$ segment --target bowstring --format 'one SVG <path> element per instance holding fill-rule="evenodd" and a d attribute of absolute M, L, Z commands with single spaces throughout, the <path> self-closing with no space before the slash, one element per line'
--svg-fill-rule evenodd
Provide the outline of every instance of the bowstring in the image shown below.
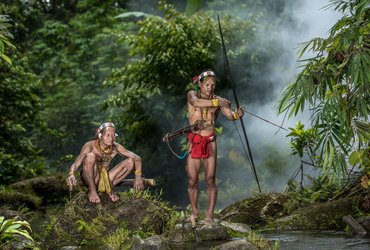
<path fill-rule="evenodd" d="M 181 156 L 174 151 L 170 145 L 169 140 L 167 140 L 167 145 L 170 150 L 177 158 L 181 160 L 185 158 L 187 156 L 188 152 L 187 150 L 184 152 L 182 156 Z M 171 132 L 175 131 L 175 130 L 177 127 L 180 120 L 183 116 L 187 107 L 187 104 L 185 104 L 184 107 L 181 112 L 179 116 L 178 116 L 176 121 L 171 131 Z"/>

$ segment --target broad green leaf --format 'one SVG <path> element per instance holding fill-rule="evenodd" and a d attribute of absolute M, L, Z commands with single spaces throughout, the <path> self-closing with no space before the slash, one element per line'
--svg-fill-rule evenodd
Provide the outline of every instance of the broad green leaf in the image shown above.
<path fill-rule="evenodd" d="M 3 58 L 7 63 L 12 64 L 12 62 L 10 58 L 4 54 L 0 54 L 1 58 Z"/>
<path fill-rule="evenodd" d="M 364 154 L 367 151 L 363 149 L 360 150 L 352 152 L 350 156 L 349 157 L 349 163 L 353 166 L 354 166 L 362 161 L 362 158 Z"/>
<path fill-rule="evenodd" d="M 16 223 L 18 222 L 15 222 L 9 226 L 6 228 L 5 228 L 4 232 L 10 232 L 17 229 L 21 227 L 23 225 Z"/>
<path fill-rule="evenodd" d="M 34 240 L 31 235 L 30 235 L 28 231 L 24 230 L 18 230 L 14 233 L 21 235 L 25 237 L 33 242 Z"/>

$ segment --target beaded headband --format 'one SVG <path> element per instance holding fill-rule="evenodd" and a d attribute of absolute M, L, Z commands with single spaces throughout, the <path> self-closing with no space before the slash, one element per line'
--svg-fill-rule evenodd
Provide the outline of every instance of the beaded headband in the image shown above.
<path fill-rule="evenodd" d="M 195 77 L 192 79 L 193 83 L 197 83 L 203 79 L 204 77 L 208 76 L 212 76 L 216 77 L 216 75 L 214 71 L 206 71 L 200 74 L 200 75 Z"/>
<path fill-rule="evenodd" d="M 110 122 L 104 122 L 106 123 L 102 123 L 99 127 L 97 132 L 100 133 L 103 129 L 107 127 L 111 127 L 115 128 L 115 127 L 114 123 Z"/>

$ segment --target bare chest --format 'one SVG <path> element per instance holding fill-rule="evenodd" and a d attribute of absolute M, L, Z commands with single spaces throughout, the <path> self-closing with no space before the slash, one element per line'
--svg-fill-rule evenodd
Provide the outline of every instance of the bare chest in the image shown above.
<path fill-rule="evenodd" d="M 107 165 L 111 162 L 112 159 L 116 156 L 117 152 L 114 146 L 111 147 L 113 148 L 107 149 L 101 149 L 94 145 L 93 148 L 92 152 L 94 153 L 96 157 L 96 161 L 98 164 Z"/>
<path fill-rule="evenodd" d="M 202 108 L 194 107 L 193 105 L 189 104 L 188 105 L 188 115 L 190 124 L 192 124 L 197 121 L 199 120 L 206 121 L 215 121 L 217 109 L 219 109 L 217 107 L 215 108 L 207 107 L 209 108 Z"/>

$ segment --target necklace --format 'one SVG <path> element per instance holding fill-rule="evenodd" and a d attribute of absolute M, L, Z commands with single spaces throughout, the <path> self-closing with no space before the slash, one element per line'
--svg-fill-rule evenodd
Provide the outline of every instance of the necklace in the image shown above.
<path fill-rule="evenodd" d="M 102 156 L 103 160 L 107 160 L 108 159 L 107 155 L 111 153 L 113 148 L 113 146 L 109 146 L 108 149 L 102 149 L 100 146 L 99 140 L 97 140 L 97 147 Z"/>
<path fill-rule="evenodd" d="M 207 118 L 208 108 L 200 108 L 201 112 L 202 120 L 207 120 Z M 200 89 L 198 93 L 197 92 L 198 98 L 205 99 L 209 100 L 212 99 L 213 96 L 212 95 L 207 98 L 202 97 Z"/>

